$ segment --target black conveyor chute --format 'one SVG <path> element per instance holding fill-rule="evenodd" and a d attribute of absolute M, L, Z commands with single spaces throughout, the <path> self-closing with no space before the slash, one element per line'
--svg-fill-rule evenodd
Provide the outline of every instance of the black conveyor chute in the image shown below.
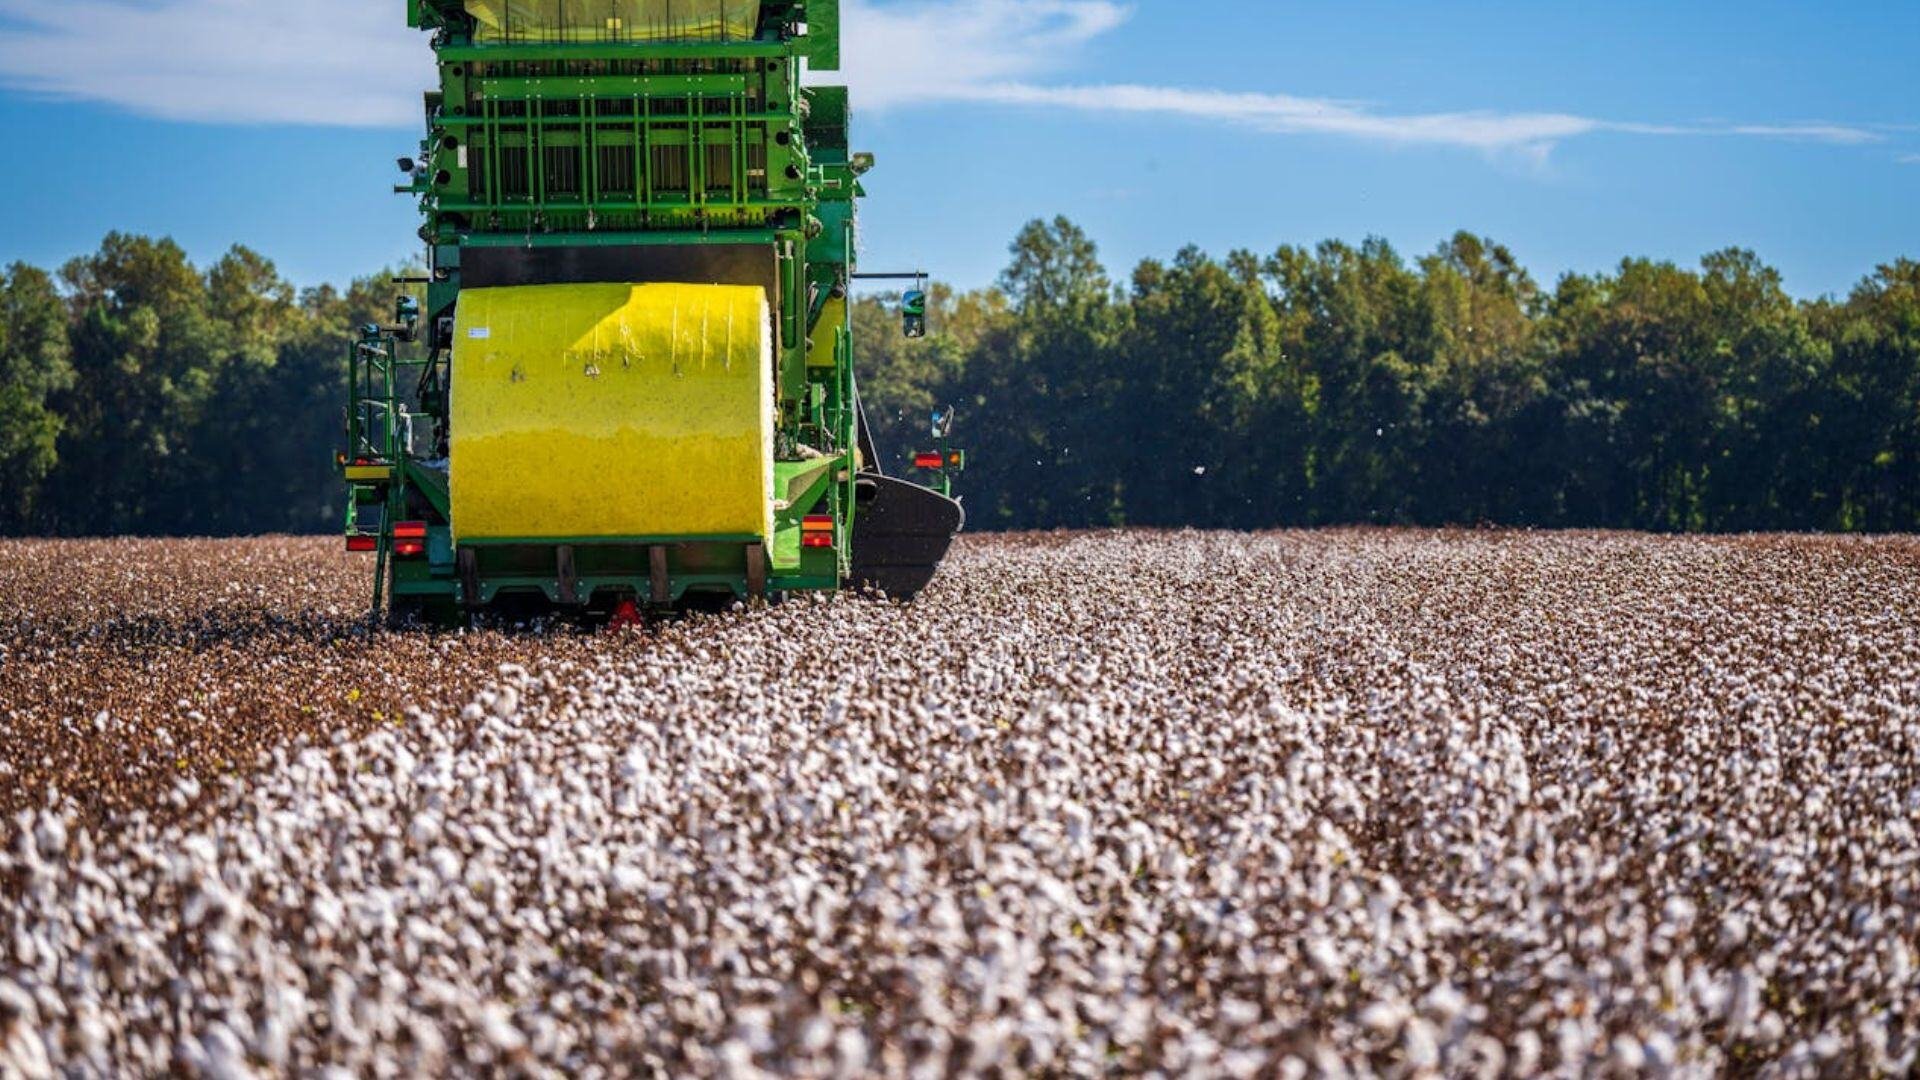
<path fill-rule="evenodd" d="M 923 486 L 867 471 L 857 478 L 860 496 L 853 531 L 852 587 L 877 588 L 896 599 L 912 599 L 932 581 L 955 538 L 964 527 L 966 514 L 959 503 Z"/>

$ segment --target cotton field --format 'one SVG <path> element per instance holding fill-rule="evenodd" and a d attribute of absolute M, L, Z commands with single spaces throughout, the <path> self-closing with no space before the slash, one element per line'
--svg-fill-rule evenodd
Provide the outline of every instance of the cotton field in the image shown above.
<path fill-rule="evenodd" d="M 1379 532 L 1259 535 L 1110 533 L 969 539 L 917 606 L 837 596 L 594 634 L 569 625 L 497 626 L 455 634 L 374 632 L 362 620 L 371 569 L 325 540 L 29 542 L 0 550 L 0 1074 L 505 1073 L 539 1075 L 1162 1075 L 1903 1074 L 1920 1061 L 1920 541 Z"/>

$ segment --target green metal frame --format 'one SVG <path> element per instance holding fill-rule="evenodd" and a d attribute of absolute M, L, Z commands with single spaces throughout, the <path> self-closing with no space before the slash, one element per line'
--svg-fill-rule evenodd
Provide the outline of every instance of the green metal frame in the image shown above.
<path fill-rule="evenodd" d="M 777 476 L 783 498 L 765 547 L 768 590 L 837 589 L 850 571 L 856 434 L 851 321 L 820 325 L 827 295 L 845 295 L 854 267 L 855 201 L 871 158 L 848 151 L 846 93 L 842 88 L 801 88 L 802 63 L 822 72 L 839 66 L 839 0 L 761 0 L 760 23 L 751 41 L 599 40 L 564 44 L 482 43 L 462 0 L 407 0 L 408 24 L 432 32 L 440 80 L 425 97 L 427 130 L 411 181 L 395 189 L 418 198 L 430 260 L 417 349 L 407 323 L 365 328 L 352 346 L 346 454 L 347 535 L 377 534 L 374 608 L 393 597 L 471 607 L 509 589 L 537 590 L 558 599 L 564 576 L 525 565 L 552 554 L 556 567 L 584 559 L 605 572 L 580 571 L 576 588 L 652 597 L 652 552 L 668 548 L 670 594 L 676 600 L 692 589 L 717 588 L 748 595 L 750 558 L 739 554 L 759 537 L 592 537 L 452 542 L 449 525 L 455 513 L 444 474 L 425 460 L 444 456 L 450 420 L 451 328 L 465 249 L 725 244 L 767 244 L 777 252 Z M 408 519 L 429 524 L 427 552 L 405 560 L 394 553 L 393 525 Z M 801 519 L 831 513 L 835 522 L 833 549 L 802 548 Z M 401 424 L 411 414 L 433 424 L 433 448 L 417 454 Z M 810 341 L 832 334 L 833 365 L 808 364 Z M 361 527 L 369 512 L 380 518 L 372 531 Z"/>

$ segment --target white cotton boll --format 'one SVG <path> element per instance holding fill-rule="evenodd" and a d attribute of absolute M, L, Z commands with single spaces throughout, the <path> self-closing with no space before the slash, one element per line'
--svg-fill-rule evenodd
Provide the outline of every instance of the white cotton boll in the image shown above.
<path fill-rule="evenodd" d="M 1728 1029 L 1739 1036 L 1751 1032 L 1760 1014 L 1760 981 L 1750 970 L 1742 969 L 1733 976 L 1727 1016 Z"/>
<path fill-rule="evenodd" d="M 268 1016 L 260 1023 L 253 1047 L 253 1052 L 270 1071 L 284 1071 L 289 1061 L 291 1034 L 286 1021 L 277 1012 Z"/>
<path fill-rule="evenodd" d="M 1736 913 L 1728 913 L 1722 917 L 1718 930 L 1717 939 L 1720 948 L 1730 950 L 1744 945 L 1748 938 L 1749 930 L 1747 920 Z"/>
<path fill-rule="evenodd" d="M 308 905 L 307 912 L 314 926 L 325 936 L 330 937 L 338 933 L 343 926 L 346 913 L 344 905 L 332 895 L 322 894 L 313 898 Z"/>
<path fill-rule="evenodd" d="M 200 1040 L 201 1059 L 205 1073 L 212 1080 L 251 1080 L 257 1074 L 248 1063 L 246 1051 L 238 1037 L 222 1023 L 215 1022 Z"/>
<path fill-rule="evenodd" d="M 495 716 L 502 719 L 511 717 L 518 712 L 520 703 L 518 691 L 511 687 L 505 687 L 499 691 L 492 701 L 492 711 Z"/>
<path fill-rule="evenodd" d="M 524 1049 L 527 1043 L 526 1036 L 513 1024 L 511 1012 L 504 1005 L 490 1004 L 480 1009 L 479 1022 L 479 1032 L 488 1045 L 502 1057 L 510 1058 Z"/>
<path fill-rule="evenodd" d="M 1668 899 L 1662 909 L 1662 916 L 1667 925 L 1683 930 L 1691 926 L 1696 914 L 1696 906 L 1683 897 L 1674 896 Z"/>
<path fill-rule="evenodd" d="M 1647 1065 L 1657 1072 L 1667 1072 L 1679 1066 L 1679 1051 L 1672 1036 L 1664 1031 L 1654 1031 L 1644 1036 L 1642 1043 Z"/>
<path fill-rule="evenodd" d="M 1630 1035 L 1622 1034 L 1614 1037 L 1609 1046 L 1609 1064 L 1615 1069 L 1630 1075 L 1640 1072 L 1645 1066 L 1647 1062 L 1645 1051 L 1641 1043 Z"/>
<path fill-rule="evenodd" d="M 1451 1020 L 1466 1010 L 1468 1003 L 1464 995 L 1451 985 L 1443 983 L 1432 988 L 1421 1000 L 1422 1009 L 1426 1014 L 1443 1022 Z"/>
<path fill-rule="evenodd" d="M 170 796 L 171 803 L 177 807 L 183 808 L 191 805 L 199 799 L 202 793 L 202 787 L 197 780 L 190 776 L 182 778 L 175 786 Z"/>
<path fill-rule="evenodd" d="M 39 814 L 36 819 L 33 834 L 39 853 L 49 859 L 62 858 L 65 854 L 68 840 L 67 824 L 61 817 L 48 810 Z"/>
<path fill-rule="evenodd" d="M 1079 804 L 1069 802 L 1062 807 L 1061 815 L 1065 825 L 1066 835 L 1070 843 L 1079 844 L 1088 839 L 1092 818 L 1090 812 Z"/>
<path fill-rule="evenodd" d="M 1396 1001 L 1376 1001 L 1363 1008 L 1358 1018 L 1362 1025 L 1379 1034 L 1386 1035 L 1396 1034 L 1411 1016 L 1412 1012 L 1404 1003 Z"/>
<path fill-rule="evenodd" d="M 405 1034 L 411 1053 L 407 1055 L 408 1070 L 417 1075 L 435 1075 L 442 1071 L 446 1058 L 446 1042 L 437 1025 L 423 1018 L 415 1018 L 408 1024 Z"/>
<path fill-rule="evenodd" d="M 804 1022 L 801 1028 L 799 1039 L 799 1046 L 809 1054 L 819 1054 L 833 1044 L 836 1031 L 832 1022 L 824 1016 L 816 1015 Z"/>
<path fill-rule="evenodd" d="M 868 1067 L 869 1051 L 867 1039 L 855 1028 L 842 1028 L 834 1038 L 835 1066 L 839 1076 L 857 1076 L 866 1072 Z"/>
<path fill-rule="evenodd" d="M 638 897 L 645 893 L 648 882 L 647 875 L 636 867 L 624 864 L 616 864 L 609 871 L 607 877 L 608 887 L 614 895 L 627 898 Z"/>
<path fill-rule="evenodd" d="M 1408 1065 L 1417 1069 L 1433 1069 L 1439 1066 L 1438 1033 L 1434 1026 L 1427 1021 L 1416 1017 L 1405 1024 L 1401 1034 L 1401 1046 Z"/>
<path fill-rule="evenodd" d="M 430 848 L 438 843 L 443 833 L 441 819 L 433 813 L 425 813 L 416 817 L 409 823 L 408 834 L 410 841 L 419 847 Z"/>
<path fill-rule="evenodd" d="M 1538 1033 L 1531 1030 L 1523 1030 L 1514 1036 L 1512 1043 L 1512 1055 L 1511 1060 L 1514 1074 L 1521 1076 L 1532 1075 L 1539 1069 L 1544 1048 L 1543 1042 Z"/>
<path fill-rule="evenodd" d="M 27 1027 L 37 1027 L 40 1021 L 38 1005 L 27 991 L 18 984 L 4 977 L 0 977 L 0 1025 Z"/>
<path fill-rule="evenodd" d="M 1308 960 L 1318 972 L 1324 976 L 1331 977 L 1345 975 L 1345 965 L 1334 942 L 1325 936 L 1315 936 L 1306 941 L 1305 952 Z"/>
<path fill-rule="evenodd" d="M 461 857 L 450 848 L 444 845 L 434 846 L 428 855 L 428 865 L 443 887 L 452 887 L 458 884 L 464 876 L 465 864 Z"/>

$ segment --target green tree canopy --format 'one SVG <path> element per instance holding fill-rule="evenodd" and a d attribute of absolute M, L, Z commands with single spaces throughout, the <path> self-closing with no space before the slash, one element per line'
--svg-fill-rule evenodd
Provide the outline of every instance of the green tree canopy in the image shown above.
<path fill-rule="evenodd" d="M 69 359 L 66 309 L 50 276 L 41 270 L 15 263 L 0 274 L 0 474 L 9 478 L 7 488 L 15 493 L 0 505 L 0 528 L 16 530 L 30 522 L 40 498 L 41 484 L 57 463 L 57 442 L 66 421 L 55 408 L 54 396 L 70 388 L 75 377 Z"/>
<path fill-rule="evenodd" d="M 1755 252 L 1729 248 L 1691 267 L 1640 259 L 1541 286 L 1503 245 L 1463 232 L 1411 262 L 1380 239 L 1214 256 L 1192 248 L 1138 264 L 1117 289 L 1092 239 L 1069 219 L 1031 221 L 1015 237 L 997 287 L 962 293 L 937 285 L 930 291 L 931 336 L 902 339 L 897 296 L 862 296 L 853 304 L 861 391 L 884 466 L 899 473 L 925 439 L 932 409 L 955 404 L 973 468 L 960 484 L 975 528 L 1265 526 L 1336 523 L 1493 524 L 1658 529 L 1920 529 L 1920 262 L 1882 265 L 1847 296 L 1799 302 Z M 333 464 L 344 404 L 344 353 L 352 326 L 386 317 L 397 289 L 385 275 L 297 292 L 262 254 L 238 247 L 201 270 L 173 242 L 115 233 L 55 275 L 17 264 L 0 276 L 0 530 L 70 533 L 232 533 L 336 529 L 343 504 Z"/>

